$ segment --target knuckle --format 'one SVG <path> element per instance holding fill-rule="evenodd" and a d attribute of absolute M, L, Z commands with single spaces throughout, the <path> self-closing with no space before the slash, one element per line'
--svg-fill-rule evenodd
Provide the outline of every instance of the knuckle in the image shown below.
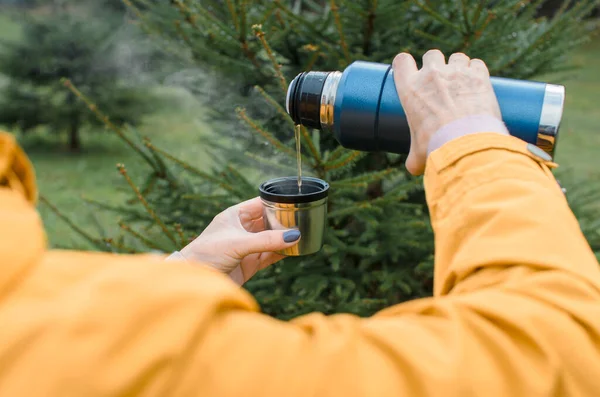
<path fill-rule="evenodd" d="M 429 69 L 427 72 L 427 76 L 429 81 L 433 81 L 436 82 L 442 80 L 443 76 L 442 78 L 443 71 L 438 68 L 434 68 L 436 67 Z"/>
<path fill-rule="evenodd" d="M 228 216 L 228 214 L 227 210 L 216 215 L 213 220 L 218 222 L 222 222 L 225 221 Z"/>

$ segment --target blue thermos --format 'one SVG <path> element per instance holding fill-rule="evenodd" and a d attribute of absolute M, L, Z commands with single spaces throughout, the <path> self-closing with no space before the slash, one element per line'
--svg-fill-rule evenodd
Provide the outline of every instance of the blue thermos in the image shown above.
<path fill-rule="evenodd" d="M 360 61 L 355 61 L 342 72 L 305 72 L 298 75 L 289 85 L 285 107 L 295 123 L 309 127 L 333 132 L 338 142 L 346 148 L 363 151 L 379 151 L 403 154 L 408 153 L 410 146 L 410 132 L 404 111 L 398 97 L 390 65 Z M 562 117 L 565 95 L 564 86 L 528 81 L 491 77 L 492 84 L 500 106 L 503 120 L 511 135 L 538 146 L 552 156 L 554 155 L 559 128 Z"/>

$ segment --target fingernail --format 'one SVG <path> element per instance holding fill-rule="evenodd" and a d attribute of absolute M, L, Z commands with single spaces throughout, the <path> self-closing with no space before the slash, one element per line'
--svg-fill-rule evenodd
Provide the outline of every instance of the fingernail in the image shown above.
<path fill-rule="evenodd" d="M 283 235 L 284 242 L 288 243 L 296 241 L 300 238 L 301 234 L 299 230 L 288 230 L 290 231 L 286 231 Z"/>

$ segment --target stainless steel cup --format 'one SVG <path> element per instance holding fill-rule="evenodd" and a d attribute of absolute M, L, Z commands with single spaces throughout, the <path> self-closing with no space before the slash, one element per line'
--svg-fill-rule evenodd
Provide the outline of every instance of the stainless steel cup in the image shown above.
<path fill-rule="evenodd" d="M 321 179 L 303 176 L 301 192 L 298 190 L 297 177 L 281 177 L 264 182 L 259 188 L 260 196 L 263 202 L 265 227 L 270 230 L 297 229 L 301 232 L 301 240 L 294 246 L 278 252 L 283 255 L 290 256 L 299 256 L 312 254 L 317 252 L 322 248 L 327 219 L 327 205 L 329 184 Z"/>

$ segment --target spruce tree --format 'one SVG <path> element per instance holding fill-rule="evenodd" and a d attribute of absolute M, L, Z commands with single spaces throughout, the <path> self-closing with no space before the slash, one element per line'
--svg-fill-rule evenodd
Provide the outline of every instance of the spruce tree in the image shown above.
<path fill-rule="evenodd" d="M 114 10 L 106 11 L 89 3 L 56 1 L 52 7 L 39 15 L 25 14 L 23 22 L 23 39 L 17 42 L 3 43 L 4 47 L 0 53 L 0 73 L 8 77 L 8 86 L 3 88 L 0 97 L 0 122 L 12 130 L 26 132 L 45 125 L 53 132 L 67 136 L 69 149 L 77 152 L 81 147 L 80 132 L 89 125 L 101 125 L 100 121 L 92 114 L 68 91 L 61 89 L 60 78 L 70 78 L 81 90 L 94 97 L 98 104 L 117 122 L 135 123 L 147 110 L 147 92 L 136 86 L 127 83 L 123 75 L 124 69 L 118 64 L 114 51 L 116 43 L 110 40 L 117 26 L 122 23 L 123 13 Z"/>
<path fill-rule="evenodd" d="M 220 140 L 210 143 L 215 162 L 213 169 L 200 169 L 182 161 L 146 139 L 138 143 L 128 131 L 112 126 L 150 167 L 147 179 L 141 183 L 131 179 L 123 165 L 117 167 L 136 195 L 130 206 L 106 209 L 121 214 L 122 235 L 100 241 L 87 233 L 85 237 L 102 248 L 115 251 L 137 251 L 139 247 L 166 252 L 179 248 L 198 234 L 216 213 L 240 201 L 257 195 L 257 184 L 271 176 L 294 175 L 293 124 L 283 107 L 287 83 L 300 72 L 308 70 L 342 70 L 355 59 L 390 63 L 397 52 L 408 51 L 418 59 L 427 49 L 438 48 L 447 54 L 459 51 L 486 61 L 493 75 L 526 79 L 568 68 L 568 52 L 589 36 L 583 21 L 598 1 L 565 1 L 552 18 L 538 18 L 538 9 L 545 1 L 441 0 L 437 1 L 357 0 L 227 0 L 223 1 L 173 0 L 167 4 L 138 0 L 123 0 L 145 31 L 183 66 L 202 71 L 186 79 L 189 88 L 210 110 L 213 130 L 230 138 L 225 145 Z M 367 315 L 385 306 L 431 293 L 433 240 L 420 178 L 413 178 L 403 169 L 404 156 L 381 153 L 364 153 L 341 148 L 330 135 L 302 128 L 304 172 L 331 182 L 329 223 L 324 250 L 313 256 L 289 258 L 261 273 L 247 285 L 267 313 L 286 319 L 311 311 L 346 312 Z M 78 94 L 101 120 L 104 116 L 92 99 Z M 73 93 L 78 90 L 67 82 Z"/>

